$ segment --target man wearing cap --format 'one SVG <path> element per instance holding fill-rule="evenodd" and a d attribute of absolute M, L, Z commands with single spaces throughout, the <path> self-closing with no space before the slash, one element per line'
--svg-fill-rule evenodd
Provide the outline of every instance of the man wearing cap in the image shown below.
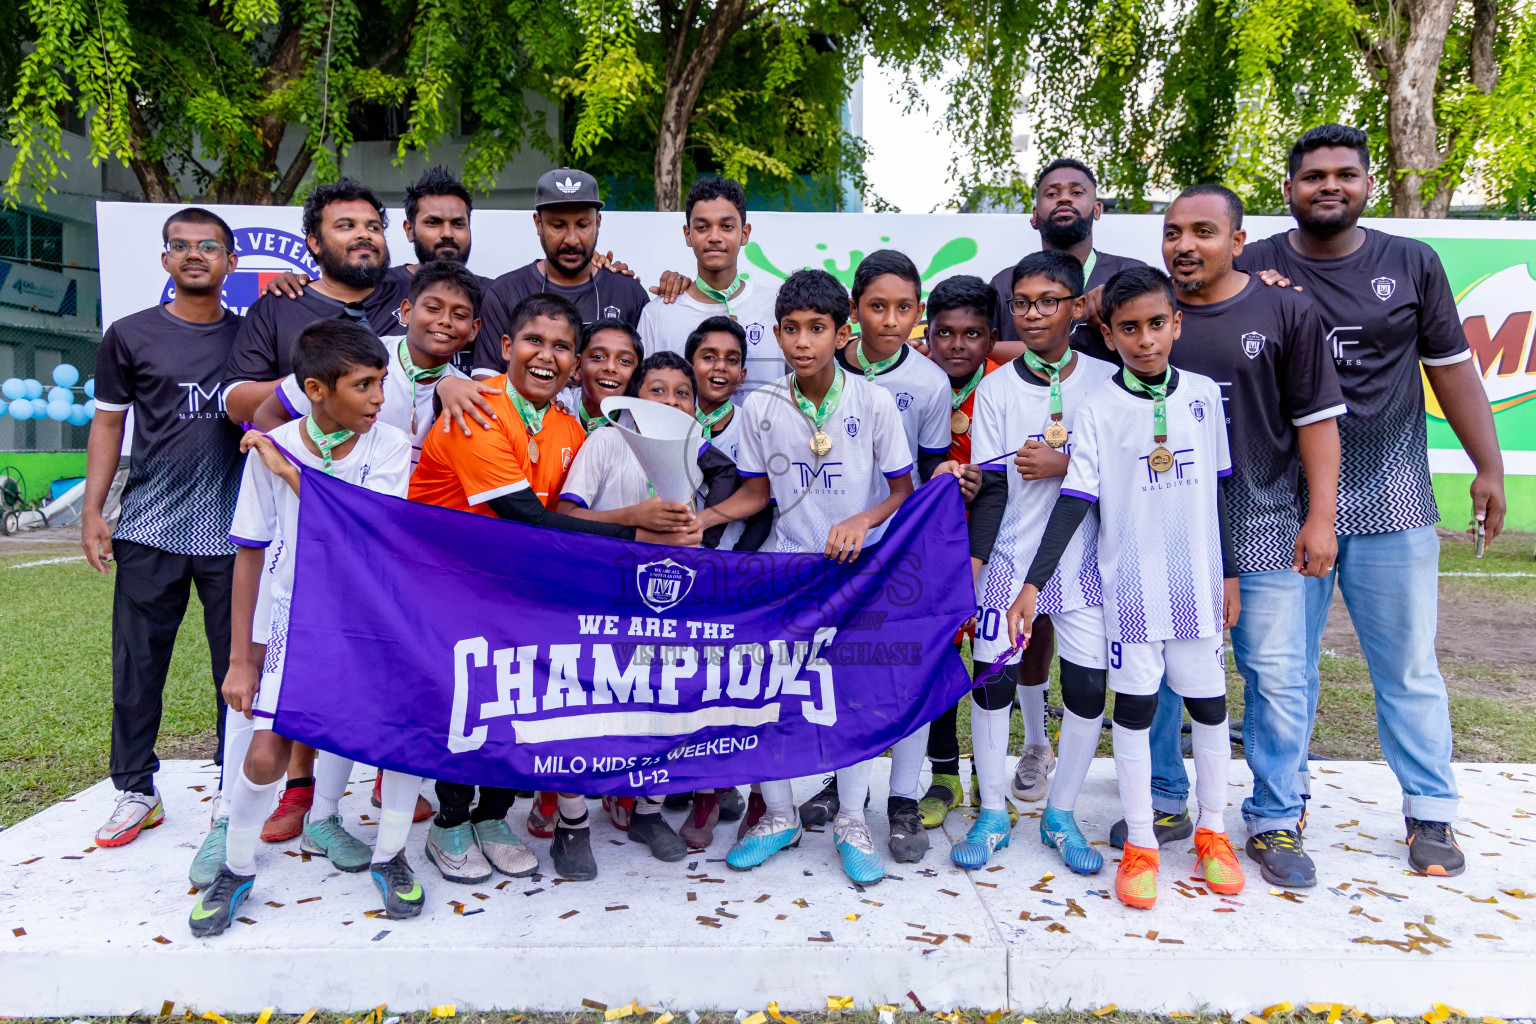
<path fill-rule="evenodd" d="M 562 168 L 547 172 L 537 181 L 533 220 L 545 257 L 498 277 L 486 292 L 481 314 L 482 326 L 476 340 L 473 375 L 481 379 L 505 372 L 501 340 L 507 329 L 511 310 L 526 296 L 541 292 L 555 293 L 573 303 L 586 324 L 608 316 L 636 326 L 650 296 L 635 278 L 594 264 L 603 205 L 596 180 L 584 171 Z"/>

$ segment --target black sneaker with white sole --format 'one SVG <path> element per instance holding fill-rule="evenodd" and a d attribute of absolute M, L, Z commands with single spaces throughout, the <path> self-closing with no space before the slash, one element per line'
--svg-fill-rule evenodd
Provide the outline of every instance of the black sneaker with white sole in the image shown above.
<path fill-rule="evenodd" d="M 1194 824 L 1186 808 L 1175 814 L 1167 814 L 1159 812 L 1154 814 L 1154 835 L 1159 846 L 1172 842 L 1188 838 L 1194 834 Z M 1123 849 L 1126 841 L 1127 829 L 1126 821 L 1122 818 L 1113 824 L 1110 833 L 1110 845 L 1116 849 Z"/>
<path fill-rule="evenodd" d="M 838 792 L 836 776 L 834 772 L 825 778 L 823 788 L 811 798 L 799 806 L 798 811 L 801 825 L 812 827 L 822 826 L 833 820 L 840 808 L 840 800 Z"/>

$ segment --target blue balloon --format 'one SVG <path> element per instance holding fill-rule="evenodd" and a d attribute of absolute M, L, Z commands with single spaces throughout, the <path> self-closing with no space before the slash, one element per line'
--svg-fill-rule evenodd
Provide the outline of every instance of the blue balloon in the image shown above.
<path fill-rule="evenodd" d="M 40 397 L 29 400 L 34 410 L 34 418 L 40 419 L 46 417 L 48 404 L 46 399 Z"/>
<path fill-rule="evenodd" d="M 61 403 L 66 404 L 73 404 L 73 396 L 68 387 L 58 386 L 48 390 L 46 401 L 50 404 Z"/>
<path fill-rule="evenodd" d="M 83 407 L 86 411 L 86 417 L 89 421 L 93 419 L 96 412 L 96 403 L 93 399 L 83 403 Z"/>
<path fill-rule="evenodd" d="M 25 398 L 25 382 L 18 378 L 11 377 L 0 383 L 0 394 L 7 400 L 13 400 Z"/>
<path fill-rule="evenodd" d="M 35 379 L 27 379 L 24 383 L 25 390 L 24 397 L 28 399 L 37 399 L 42 397 L 44 393 L 44 387 L 41 382 Z"/>
<path fill-rule="evenodd" d="M 80 371 L 74 366 L 70 364 L 60 364 L 52 370 L 52 378 L 55 384 L 61 387 L 70 388 L 77 384 L 80 378 Z"/>
<path fill-rule="evenodd" d="M 90 378 L 84 385 L 83 389 L 87 398 L 94 398 L 95 386 L 95 378 Z"/>
<path fill-rule="evenodd" d="M 61 423 L 69 419 L 72 406 L 66 403 L 51 402 L 47 405 L 46 414 L 49 419 Z"/>
<path fill-rule="evenodd" d="M 88 423 L 91 418 L 89 412 L 84 405 L 71 405 L 68 411 L 68 422 L 73 425 L 78 426 L 82 426 Z"/>
<path fill-rule="evenodd" d="M 24 398 L 11 400 L 8 408 L 11 416 L 16 419 L 24 421 L 33 418 L 34 408 L 32 402 Z"/>

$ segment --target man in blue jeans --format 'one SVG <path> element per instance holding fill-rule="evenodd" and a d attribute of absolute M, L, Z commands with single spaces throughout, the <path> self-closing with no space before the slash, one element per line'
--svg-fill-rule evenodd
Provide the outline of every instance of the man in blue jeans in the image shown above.
<path fill-rule="evenodd" d="M 1236 265 L 1251 272 L 1271 267 L 1303 287 L 1322 315 L 1349 413 L 1338 421 L 1342 456 L 1338 493 L 1338 580 L 1373 681 L 1381 747 L 1402 788 L 1409 861 L 1414 870 L 1439 877 L 1460 874 L 1466 866 L 1452 827 L 1459 800 L 1451 767 L 1452 739 L 1446 690 L 1435 656 L 1439 542 L 1433 526 L 1439 519 L 1429 474 L 1421 366 L 1448 420 L 1477 471 L 1470 489 L 1474 519 L 1492 540 L 1502 529 L 1505 511 L 1502 461 L 1489 403 L 1473 362 L 1446 275 L 1434 251 L 1426 244 L 1357 225 L 1372 190 L 1366 134 L 1356 128 L 1324 124 L 1300 136 L 1290 154 L 1285 194 L 1297 228 L 1248 245 Z M 1160 841 L 1174 839 L 1188 787 L 1178 747 L 1179 707 L 1163 700 L 1153 727 L 1154 797 Z M 1318 658 L 1336 581 L 1332 575 L 1305 580 L 1309 708 L 1303 736 L 1310 741 L 1319 689 Z M 1293 728 L 1291 720 L 1266 720 L 1266 706 L 1249 703 L 1245 741 L 1263 746 L 1267 732 Z M 1298 788 L 1305 800 L 1310 785 L 1306 761 L 1298 769 Z"/>

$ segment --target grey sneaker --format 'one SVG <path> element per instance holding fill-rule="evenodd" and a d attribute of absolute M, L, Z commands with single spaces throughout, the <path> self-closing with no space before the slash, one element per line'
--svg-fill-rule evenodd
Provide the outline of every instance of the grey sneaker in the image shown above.
<path fill-rule="evenodd" d="M 149 795 L 127 792 L 120 794 L 111 817 L 96 833 L 97 846 L 114 847 L 126 845 L 134 840 L 142 830 L 155 828 L 164 821 L 163 805 L 157 788 Z"/>
<path fill-rule="evenodd" d="M 189 881 L 194 888 L 201 890 L 211 885 L 226 860 L 226 836 L 228 825 L 228 817 L 220 817 L 213 822 L 189 869 Z"/>
<path fill-rule="evenodd" d="M 474 827 L 467 821 L 459 825 L 445 828 L 434 823 L 430 826 L 425 848 L 426 856 L 438 869 L 446 881 L 466 884 L 479 884 L 492 878 L 492 868 L 476 842 Z"/>
<path fill-rule="evenodd" d="M 1036 802 L 1046 797 L 1049 789 L 1048 777 L 1055 765 L 1055 757 L 1049 745 L 1026 747 L 1018 762 L 1009 790 L 1015 799 L 1028 802 Z"/>
<path fill-rule="evenodd" d="M 474 838 L 485 860 L 498 872 L 513 877 L 525 877 L 538 872 L 538 861 L 536 855 L 517 838 L 503 818 L 472 823 Z"/>
<path fill-rule="evenodd" d="M 321 855 L 327 857 L 335 868 L 344 872 L 360 872 L 367 869 L 371 861 L 371 848 L 344 828 L 340 814 L 335 814 L 316 821 L 308 821 L 304 826 L 301 841 L 301 850 L 312 855 Z"/>

